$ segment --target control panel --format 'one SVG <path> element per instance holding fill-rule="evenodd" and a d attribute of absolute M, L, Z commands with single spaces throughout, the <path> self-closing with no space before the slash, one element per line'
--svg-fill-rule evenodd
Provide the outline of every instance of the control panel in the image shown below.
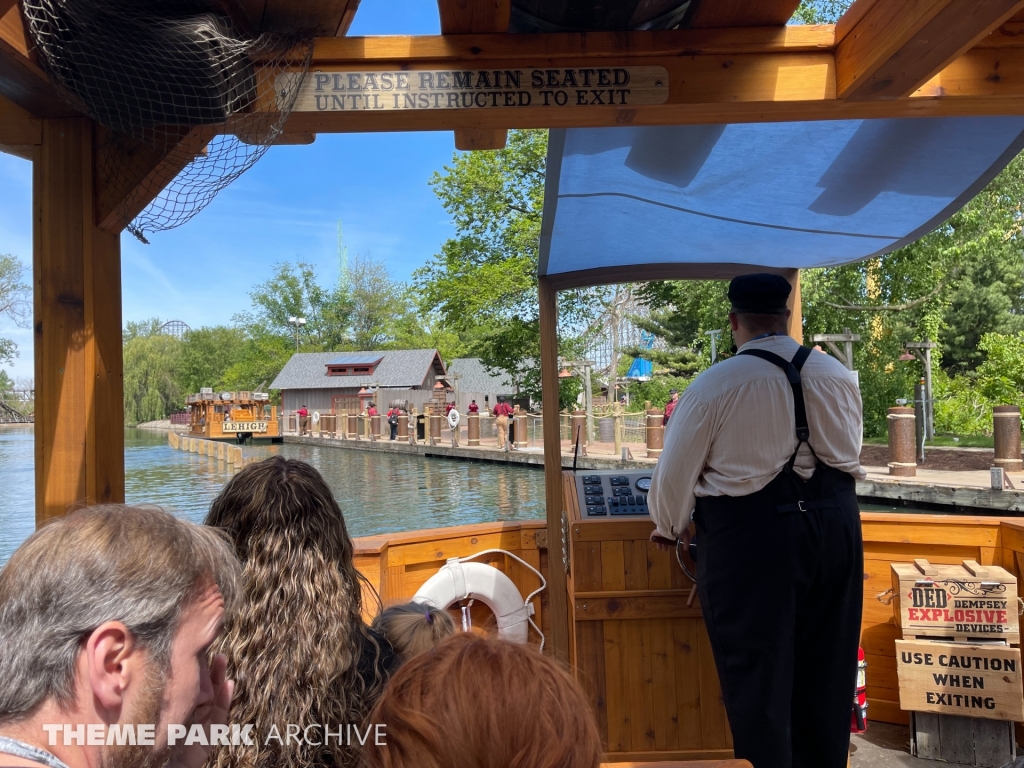
<path fill-rule="evenodd" d="M 648 516 L 647 496 L 651 481 L 651 471 L 635 472 L 579 470 L 575 474 L 576 489 L 578 496 L 580 513 L 583 518 L 593 518 L 613 516 Z"/>

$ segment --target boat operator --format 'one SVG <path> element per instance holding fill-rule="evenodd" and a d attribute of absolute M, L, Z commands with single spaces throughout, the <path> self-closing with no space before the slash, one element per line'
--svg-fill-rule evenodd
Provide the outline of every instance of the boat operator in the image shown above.
<path fill-rule="evenodd" d="M 777 274 L 754 274 L 737 277 L 729 285 L 731 327 L 738 354 L 705 370 L 686 388 L 675 407 L 652 482 L 648 503 L 656 528 L 651 541 L 674 547 L 695 514 L 698 593 L 719 676 L 737 758 L 750 760 L 755 768 L 844 768 L 847 764 L 862 606 L 863 552 L 855 479 L 866 476 L 859 463 L 862 434 L 862 403 L 856 378 L 841 363 L 826 354 L 802 346 L 787 334 L 790 283 Z"/>

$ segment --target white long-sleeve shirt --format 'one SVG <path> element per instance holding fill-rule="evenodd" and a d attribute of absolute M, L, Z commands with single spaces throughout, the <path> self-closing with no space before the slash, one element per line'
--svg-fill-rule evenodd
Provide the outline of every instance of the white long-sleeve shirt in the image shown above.
<path fill-rule="evenodd" d="M 697 496 L 747 496 L 764 488 L 783 468 L 797 446 L 793 392 L 782 368 L 750 355 L 738 355 L 714 365 L 697 377 L 682 393 L 666 428 L 664 448 L 654 472 L 648 501 L 650 512 L 661 536 L 676 539 L 689 522 Z M 822 463 L 862 479 L 866 475 L 859 462 L 863 429 L 861 396 L 855 377 L 837 359 L 820 352 L 812 352 L 800 372 L 810 434 L 809 442 Z M 790 336 L 772 336 L 747 342 L 741 349 L 763 349 L 791 361 L 800 345 Z M 816 461 L 805 444 L 796 458 L 795 469 L 805 479 L 812 475 Z"/>

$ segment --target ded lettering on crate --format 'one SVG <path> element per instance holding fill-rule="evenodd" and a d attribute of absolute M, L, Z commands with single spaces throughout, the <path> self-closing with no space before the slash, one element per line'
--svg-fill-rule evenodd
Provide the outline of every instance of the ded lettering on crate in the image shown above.
<path fill-rule="evenodd" d="M 1009 644 L 1018 644 L 1020 639 L 1017 585 L 1015 577 L 1004 569 L 996 566 L 983 566 L 969 559 L 958 565 L 934 565 L 925 560 L 915 560 L 914 563 L 893 563 L 891 567 L 895 616 L 904 638 L 927 637 L 954 639 L 959 641 L 980 640 L 1002 640 Z"/>

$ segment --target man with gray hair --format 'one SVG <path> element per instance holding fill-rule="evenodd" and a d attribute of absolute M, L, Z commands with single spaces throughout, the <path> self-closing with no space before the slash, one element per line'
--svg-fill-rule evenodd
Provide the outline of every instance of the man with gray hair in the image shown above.
<path fill-rule="evenodd" d="M 103 506 L 79 510 L 38 530 L 12 556 L 0 575 L 0 762 L 7 765 L 65 768 L 176 766 L 201 768 L 211 748 L 184 735 L 199 726 L 208 735 L 212 725 L 226 723 L 234 683 L 226 679 L 226 659 L 220 655 L 208 664 L 208 653 L 226 617 L 234 614 L 243 595 L 239 562 L 218 531 L 175 518 L 157 507 Z"/>

